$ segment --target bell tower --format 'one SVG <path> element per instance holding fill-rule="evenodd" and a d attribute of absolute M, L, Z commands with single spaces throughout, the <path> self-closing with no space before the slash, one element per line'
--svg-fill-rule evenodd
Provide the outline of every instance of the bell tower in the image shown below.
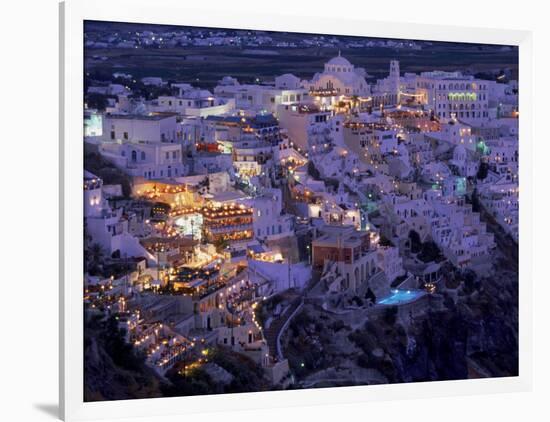
<path fill-rule="evenodd" d="M 398 60 L 390 60 L 390 67 L 389 78 L 390 83 L 391 93 L 396 96 L 396 100 L 399 105 L 400 99 L 400 68 Z"/>

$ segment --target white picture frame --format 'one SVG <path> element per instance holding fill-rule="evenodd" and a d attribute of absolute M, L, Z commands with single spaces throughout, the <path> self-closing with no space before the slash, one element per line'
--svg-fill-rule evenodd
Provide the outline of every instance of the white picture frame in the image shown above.
<path fill-rule="evenodd" d="M 185 2 L 174 0 L 121 0 L 114 2 L 99 0 L 92 2 L 81 0 L 68 0 L 60 5 L 61 33 L 60 37 L 61 65 L 60 79 L 61 129 L 60 150 L 60 372 L 60 407 L 62 419 L 69 421 L 109 418 L 173 415 L 211 411 L 330 404 L 385 400 L 528 391 L 532 385 L 532 261 L 532 108 L 532 41 L 531 32 L 414 24 L 395 25 L 390 22 L 372 22 L 364 20 L 309 19 L 305 16 L 231 13 L 227 11 L 206 11 L 188 8 Z M 318 389 L 135 400 L 85 403 L 83 399 L 83 312 L 82 297 L 83 269 L 82 185 L 83 163 L 83 20 L 112 21 L 296 32 L 510 45 L 519 45 L 520 86 L 520 130 L 521 226 L 519 310 L 519 373 L 518 377 Z"/>

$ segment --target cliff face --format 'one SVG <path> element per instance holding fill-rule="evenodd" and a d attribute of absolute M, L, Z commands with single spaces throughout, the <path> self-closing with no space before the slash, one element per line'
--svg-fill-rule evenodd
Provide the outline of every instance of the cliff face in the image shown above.
<path fill-rule="evenodd" d="M 84 353 L 84 401 L 120 400 L 228 393 L 265 391 L 271 389 L 262 367 L 246 356 L 221 347 L 211 348 L 208 358 L 211 365 L 188 370 L 186 377 L 179 374 L 185 362 L 180 362 L 166 374 L 166 379 L 159 378 L 157 374 L 145 364 L 144 356 L 137 354 L 133 346 L 126 343 L 114 319 L 105 320 L 91 318 L 86 323 Z"/>
<path fill-rule="evenodd" d="M 88 321 L 85 332 L 84 359 L 84 401 L 116 400 L 161 397 L 160 383 L 157 377 L 144 363 L 142 357 L 135 355 L 131 347 L 125 344 L 117 329 L 110 322 Z"/>
<path fill-rule="evenodd" d="M 400 343 L 390 340 L 385 349 L 392 370 L 390 379 L 394 382 L 404 382 L 461 379 L 484 377 L 514 376 L 518 374 L 518 357 L 517 332 L 506 319 L 491 314 L 478 316 L 468 308 L 451 311 L 442 311 L 429 313 L 424 320 L 414 322 L 407 330 L 406 341 Z"/>
<path fill-rule="evenodd" d="M 355 327 L 347 326 L 337 315 L 309 305 L 295 319 L 284 342 L 284 354 L 288 357 L 300 387 L 307 386 L 322 373 L 332 371 L 330 380 L 325 378 L 325 386 L 368 384 L 376 382 L 371 375 L 365 378 L 351 377 L 343 370 L 350 370 L 357 375 L 364 369 L 376 372 L 389 383 L 414 382 L 491 377 L 516 376 L 518 372 L 518 336 L 517 277 L 512 273 L 500 273 L 499 277 L 479 278 L 470 274 L 453 289 L 441 289 L 442 300 L 430 302 L 424 314 L 403 320 L 396 317 L 396 313 L 390 310 L 377 318 L 369 320 Z"/>

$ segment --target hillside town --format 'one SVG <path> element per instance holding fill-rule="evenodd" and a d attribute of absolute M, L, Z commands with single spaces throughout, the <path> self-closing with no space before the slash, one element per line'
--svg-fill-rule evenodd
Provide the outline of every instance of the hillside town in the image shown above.
<path fill-rule="evenodd" d="M 306 79 L 287 73 L 249 83 L 225 74 L 212 89 L 190 81 L 173 81 L 154 75 L 139 77 L 114 69 L 110 81 L 86 78 L 84 101 L 84 287 L 87 400 L 151 397 L 494 376 L 504 376 L 509 367 L 492 359 L 485 333 L 473 336 L 485 315 L 506 313 L 515 327 L 517 306 L 498 313 L 491 306 L 505 309 L 505 293 L 516 303 L 519 199 L 518 156 L 518 83 L 507 76 L 484 80 L 466 72 L 432 69 L 416 73 L 401 72 L 399 60 L 388 60 L 386 77 L 372 81 L 365 68 L 355 66 L 335 47 L 323 67 Z M 428 320 L 432 339 L 443 329 L 452 337 L 456 314 L 462 317 L 468 312 L 463 369 L 430 378 L 411 370 L 397 376 L 397 357 L 383 341 L 402 342 L 404 361 L 419 359 Z M 90 35 L 86 41 L 92 50 L 108 41 L 130 48 L 143 43 L 222 45 L 240 43 L 254 47 L 273 44 L 269 35 L 188 34 L 184 29 L 156 38 L 145 30 L 128 39 L 114 33 L 107 41 Z M 123 387 L 98 385 L 99 373 L 107 370 L 96 362 L 108 357 L 110 364 L 141 375 Z M 315 36 L 302 41 L 336 47 L 331 37 Z M 517 328 L 506 334 L 507 347 L 517 349 Z M 358 41 L 348 48 L 364 48 L 369 41 Z M 396 48 L 421 48 L 412 41 Z M 511 355 L 503 346 L 498 355 Z"/>
<path fill-rule="evenodd" d="M 263 47 L 295 48 L 304 47 L 316 47 L 320 46 L 334 48 L 341 44 L 342 40 L 338 37 L 326 35 L 302 34 L 296 40 L 288 41 L 283 41 L 272 36 L 267 31 L 255 31 L 203 28 L 161 27 L 157 25 L 151 25 L 132 31 L 108 31 L 101 33 L 85 33 L 85 47 L 90 49 L 115 48 L 120 49 L 149 47 L 162 48 L 184 47 L 193 46 L 197 47 L 230 46 L 248 47 L 252 48 Z M 373 38 L 357 38 L 344 44 L 348 48 L 371 48 L 376 47 L 398 49 L 404 48 L 417 50 L 422 49 L 421 45 L 413 40 L 396 40 Z"/>

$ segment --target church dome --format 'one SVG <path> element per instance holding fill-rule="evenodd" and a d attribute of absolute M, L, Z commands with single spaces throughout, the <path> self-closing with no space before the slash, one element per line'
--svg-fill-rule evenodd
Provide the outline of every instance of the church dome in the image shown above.
<path fill-rule="evenodd" d="M 203 89 L 200 89 L 196 88 L 198 89 L 193 89 L 193 90 L 186 93 L 188 98 L 197 99 L 209 98 L 213 96 L 211 92 L 207 90 Z"/>
<path fill-rule="evenodd" d="M 352 66 L 350 62 L 345 58 L 340 55 L 337 56 L 331 59 L 327 62 L 328 65 L 347 66 Z"/>

